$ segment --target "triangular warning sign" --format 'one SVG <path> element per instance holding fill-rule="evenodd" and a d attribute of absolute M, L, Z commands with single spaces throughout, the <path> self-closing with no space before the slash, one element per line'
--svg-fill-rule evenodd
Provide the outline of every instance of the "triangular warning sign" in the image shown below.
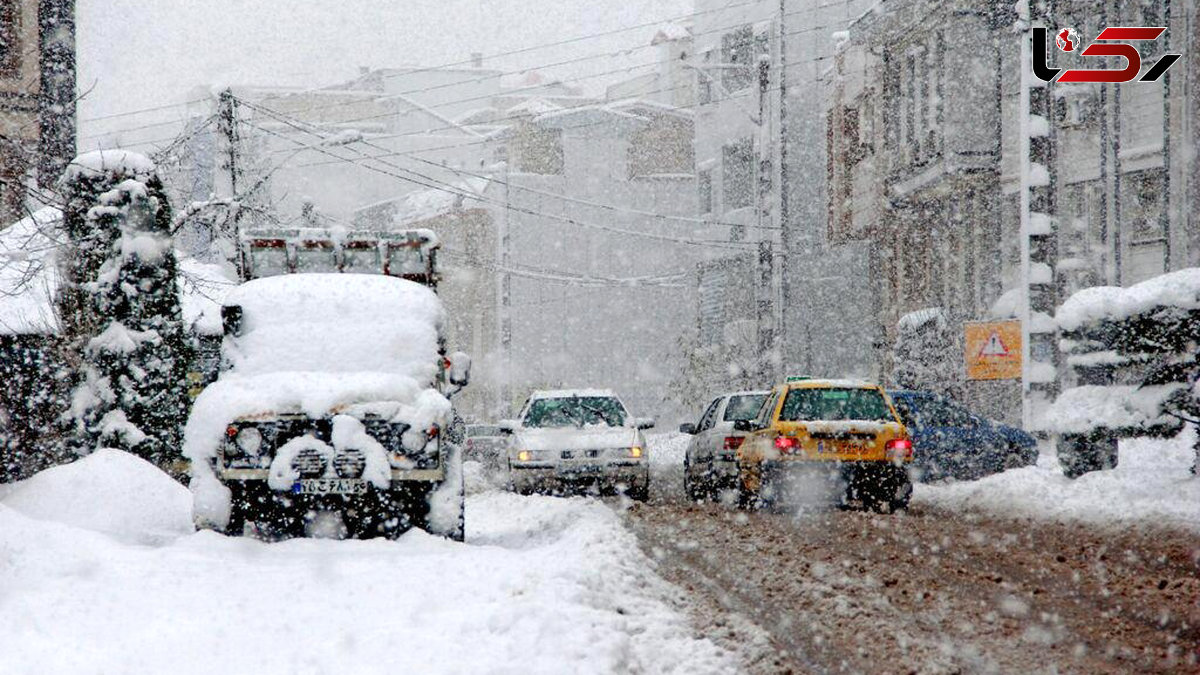
<path fill-rule="evenodd" d="M 1010 356 L 1009 350 L 1001 339 L 998 331 L 992 331 L 981 349 L 979 353 L 979 358 L 992 357 L 1005 357 Z"/>

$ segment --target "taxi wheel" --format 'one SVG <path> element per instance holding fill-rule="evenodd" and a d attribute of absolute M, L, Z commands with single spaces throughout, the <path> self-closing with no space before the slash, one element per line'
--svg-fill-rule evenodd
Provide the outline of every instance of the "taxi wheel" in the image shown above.
<path fill-rule="evenodd" d="M 757 466 L 750 466 L 739 462 L 737 483 L 738 495 L 738 507 L 746 509 L 753 509 L 761 506 L 760 490 L 761 486 L 761 468 Z"/>

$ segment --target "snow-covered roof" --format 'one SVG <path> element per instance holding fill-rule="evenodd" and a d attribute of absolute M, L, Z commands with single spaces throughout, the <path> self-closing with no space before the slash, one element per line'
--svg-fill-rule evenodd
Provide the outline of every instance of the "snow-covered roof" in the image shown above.
<path fill-rule="evenodd" d="M 678 107 L 658 102 L 637 98 L 632 98 L 611 103 L 607 107 L 611 110 L 639 116 L 668 115 L 688 119 L 694 118 L 693 110 Z"/>
<path fill-rule="evenodd" d="M 651 42 L 652 45 L 657 45 L 661 43 L 666 42 L 688 39 L 692 37 L 692 33 L 689 27 L 679 23 L 669 22 L 661 25 L 657 30 Z"/>
<path fill-rule="evenodd" d="M 1014 288 L 1006 291 L 993 303 L 988 312 L 990 318 L 997 319 L 1002 319 L 1015 318 L 1019 317 L 1023 304 L 1023 294 L 1021 288 Z"/>
<path fill-rule="evenodd" d="M 590 105 L 563 109 L 537 116 L 534 120 L 536 124 L 547 127 L 568 129 L 578 126 L 589 126 L 606 123 L 629 127 L 637 126 L 644 123 L 644 119 L 639 116 L 611 109 L 606 105 Z"/>
<path fill-rule="evenodd" d="M 944 310 L 939 307 L 931 307 L 914 311 L 901 316 L 898 322 L 898 328 L 902 331 L 914 331 L 922 327 L 931 322 L 937 321 L 941 326 L 945 321 L 945 317 Z"/>
<path fill-rule="evenodd" d="M 505 113 L 510 116 L 523 115 L 536 116 L 561 110 L 564 108 L 539 97 L 534 97 L 517 104 L 509 108 Z"/>
<path fill-rule="evenodd" d="M 798 380 L 787 383 L 790 385 L 803 388 L 876 388 L 880 386 L 876 383 L 863 380 L 832 378 L 811 378 L 813 379 Z"/>
<path fill-rule="evenodd" d="M 54 254 L 63 236 L 60 230 L 62 214 L 56 207 L 45 207 L 0 231 L 0 334 L 53 334 L 60 330 L 53 301 L 60 279 Z"/>
<path fill-rule="evenodd" d="M 1055 318 L 1060 328 L 1067 331 L 1077 330 L 1085 324 L 1106 320 L 1122 320 L 1157 307 L 1168 306 L 1191 310 L 1200 309 L 1200 267 L 1189 268 L 1158 276 L 1126 288 L 1101 286 L 1083 289 L 1066 300 L 1059 309 Z"/>

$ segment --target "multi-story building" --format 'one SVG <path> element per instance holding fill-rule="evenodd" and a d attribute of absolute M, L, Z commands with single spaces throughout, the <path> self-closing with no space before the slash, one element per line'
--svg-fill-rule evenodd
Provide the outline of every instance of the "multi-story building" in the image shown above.
<path fill-rule="evenodd" d="M 940 347 L 961 355 L 963 326 L 966 321 L 1018 318 L 1022 299 L 1020 207 L 1021 157 L 1020 34 L 1010 31 L 1017 14 L 1009 7 L 956 2 L 934 5 L 906 0 L 891 2 L 853 22 L 843 37 L 827 81 L 829 240 L 867 247 L 872 263 L 873 327 L 880 378 L 892 378 L 896 345 L 903 333 L 936 323 L 943 335 Z M 1073 291 L 1092 285 L 1128 285 L 1166 271 L 1200 264 L 1200 226 L 1194 221 L 1197 167 L 1186 148 L 1195 147 L 1194 37 L 1187 29 L 1196 19 L 1192 3 L 1055 3 L 1055 21 L 1090 40 L 1106 25 L 1168 26 L 1164 39 L 1143 49 L 1144 69 L 1165 52 L 1187 54 L 1160 83 L 1048 85 L 1054 111 L 1034 133 L 1048 138 L 1053 152 L 1045 175 L 1055 206 L 1036 245 L 1054 253 L 1051 266 L 1032 265 L 1032 283 L 1046 285 L 1060 301 Z M 966 382 L 956 355 L 944 387 L 998 417 L 1020 420 L 1021 388 L 1017 381 Z M 1052 47 L 1058 67 L 1080 67 Z M 1053 330 L 1043 317 L 1034 315 L 1037 330 Z M 1071 377 L 1061 368 L 1058 379 Z"/>
<path fill-rule="evenodd" d="M 691 140 L 693 132 L 690 112 L 652 103 L 629 102 L 561 109 L 528 118 L 494 138 L 497 159 L 505 163 L 488 192 L 500 204 L 496 215 L 501 234 L 502 338 L 506 362 L 500 369 L 511 406 L 533 387 L 606 386 L 617 390 L 631 407 L 649 414 L 659 409 L 678 367 L 677 342 L 693 319 L 694 299 L 689 278 L 696 262 L 709 252 L 706 245 L 695 240 L 714 239 L 707 226 L 695 219 L 695 184 Z"/>
<path fill-rule="evenodd" d="M 75 153 L 75 56 L 73 0 L 11 0 L 0 3 L 0 224 L 7 225 L 28 214 L 25 206 L 30 184 L 51 187 Z"/>
<path fill-rule="evenodd" d="M 690 61 L 697 78 L 696 149 L 699 212 L 726 227 L 729 239 L 751 243 L 750 252 L 773 272 L 758 275 L 757 306 L 760 345 L 773 344 L 769 376 L 801 371 L 835 376 L 864 375 L 871 358 L 871 343 L 860 308 L 871 299 L 853 280 L 869 270 L 861 247 L 825 245 L 825 129 L 819 84 L 821 73 L 827 69 L 835 45 L 832 37 L 870 5 L 866 0 L 819 2 L 812 0 L 769 0 L 732 6 L 719 0 L 698 0 L 692 32 L 694 57 Z"/>

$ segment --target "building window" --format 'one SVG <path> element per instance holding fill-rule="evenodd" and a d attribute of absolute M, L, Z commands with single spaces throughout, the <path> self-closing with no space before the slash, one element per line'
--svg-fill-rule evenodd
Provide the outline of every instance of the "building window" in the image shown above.
<path fill-rule="evenodd" d="M 21 18 L 20 5 L 17 0 L 0 0 L 0 77 L 6 77 L 11 78 L 19 75 L 21 56 L 20 34 L 21 30 Z"/>
<path fill-rule="evenodd" d="M 712 170 L 699 171 L 698 180 L 699 213 L 704 214 L 710 214 L 713 210 L 713 195 Z"/>
<path fill-rule="evenodd" d="M 722 86 L 729 92 L 739 91 L 752 85 L 756 80 L 756 67 L 757 53 L 755 36 L 751 27 L 745 26 L 722 36 Z"/>
<path fill-rule="evenodd" d="M 723 204 L 726 211 L 747 207 L 753 203 L 753 145 L 750 138 L 746 138 L 723 147 Z"/>
<path fill-rule="evenodd" d="M 1128 174 L 1123 180 L 1122 189 L 1123 206 L 1126 220 L 1131 224 L 1132 243 L 1160 240 L 1163 236 L 1163 196 L 1166 190 L 1165 173 L 1157 169 Z"/>

